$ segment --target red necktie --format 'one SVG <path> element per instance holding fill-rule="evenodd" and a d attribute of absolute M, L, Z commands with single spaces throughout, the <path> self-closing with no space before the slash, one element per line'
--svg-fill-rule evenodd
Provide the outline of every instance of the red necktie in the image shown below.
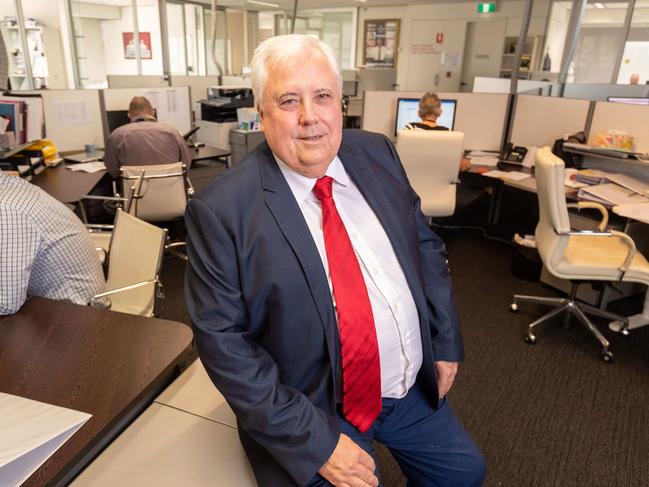
<path fill-rule="evenodd" d="M 376 333 L 370 301 L 362 273 L 352 245 L 343 223 L 337 211 L 332 195 L 332 178 L 325 176 L 317 180 L 313 192 L 321 203 L 325 246 L 337 311 L 339 333 L 341 342 L 343 377 L 343 413 L 346 419 L 363 433 L 368 429 L 381 411 L 381 388 L 379 355 Z"/>

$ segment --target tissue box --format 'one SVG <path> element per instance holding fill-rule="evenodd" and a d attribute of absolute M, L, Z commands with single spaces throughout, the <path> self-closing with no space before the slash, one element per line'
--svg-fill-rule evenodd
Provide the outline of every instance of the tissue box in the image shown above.
<path fill-rule="evenodd" d="M 11 131 L 9 132 L 0 133 L 0 148 L 5 149 L 10 149 L 14 147 L 15 145 L 15 136 L 14 132 Z"/>
<path fill-rule="evenodd" d="M 633 150 L 634 138 L 628 135 L 624 132 L 614 130 L 610 130 L 604 133 L 597 134 L 595 138 L 595 147 L 619 150 L 631 152 Z"/>

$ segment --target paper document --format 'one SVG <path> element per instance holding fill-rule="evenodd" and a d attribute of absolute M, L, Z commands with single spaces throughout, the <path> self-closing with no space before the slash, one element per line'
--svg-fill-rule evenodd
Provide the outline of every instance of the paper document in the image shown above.
<path fill-rule="evenodd" d="M 584 182 L 580 182 L 575 178 L 579 170 L 572 168 L 565 168 L 565 179 L 564 184 L 569 187 L 574 188 L 582 188 L 588 186 L 588 184 Z"/>
<path fill-rule="evenodd" d="M 590 186 L 579 190 L 578 197 L 580 199 L 595 201 L 610 206 L 622 205 L 649 202 L 645 197 L 638 195 L 627 189 L 621 187 L 613 183 L 607 183 L 594 186 Z"/>
<path fill-rule="evenodd" d="M 497 166 L 499 160 L 499 156 L 476 156 L 470 155 L 471 165 L 481 165 L 493 167 Z"/>
<path fill-rule="evenodd" d="M 16 396 L 0 393 L 0 470 L 0 486 L 17 486 L 21 484 L 35 471 L 90 418 L 90 414 L 47 404 Z"/>
<path fill-rule="evenodd" d="M 80 171 L 90 173 L 94 173 L 99 171 L 106 170 L 106 167 L 103 161 L 95 161 L 95 162 L 77 163 L 79 164 L 65 166 L 70 170 L 75 172 Z"/>
<path fill-rule="evenodd" d="M 644 182 L 630 176 L 624 174 L 618 173 L 613 174 L 607 174 L 606 179 L 613 183 L 615 183 L 634 192 L 634 193 L 645 196 L 649 196 L 649 183 Z"/>
<path fill-rule="evenodd" d="M 621 216 L 639 221 L 649 224 L 649 203 L 634 204 L 614 206 L 613 210 L 615 213 Z"/>
<path fill-rule="evenodd" d="M 530 178 L 532 175 L 518 171 L 508 171 L 492 170 L 484 173 L 484 177 L 485 176 L 504 179 L 512 181 L 518 181 Z"/>
<path fill-rule="evenodd" d="M 84 101 L 70 100 L 60 100 L 53 102 L 56 122 L 62 125 L 82 125 L 90 123 L 90 115 L 88 103 Z"/>

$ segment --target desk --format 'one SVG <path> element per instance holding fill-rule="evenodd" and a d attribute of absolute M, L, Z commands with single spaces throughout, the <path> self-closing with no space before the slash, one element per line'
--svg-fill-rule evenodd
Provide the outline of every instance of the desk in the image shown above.
<path fill-rule="evenodd" d="M 42 189 L 56 199 L 64 203 L 73 204 L 78 202 L 85 196 L 90 193 L 106 173 L 106 170 L 93 173 L 67 170 L 67 162 L 54 167 L 47 168 L 32 178 L 31 182 Z"/>
<path fill-rule="evenodd" d="M 24 486 L 66 485 L 138 415 L 173 378 L 189 350 L 192 334 L 188 327 L 180 323 L 125 314 L 41 298 L 30 298 L 17 314 L 0 318 L 0 391 L 55 405 L 75 409 L 92 414 L 92 418 L 81 428 L 28 479 Z"/>
<path fill-rule="evenodd" d="M 208 145 L 204 145 L 194 149 L 190 147 L 190 153 L 192 160 L 192 166 L 195 162 L 210 159 L 215 159 L 226 164 L 226 167 L 230 167 L 230 165 L 227 158 L 230 156 L 230 151 L 222 149 L 212 146 Z"/>

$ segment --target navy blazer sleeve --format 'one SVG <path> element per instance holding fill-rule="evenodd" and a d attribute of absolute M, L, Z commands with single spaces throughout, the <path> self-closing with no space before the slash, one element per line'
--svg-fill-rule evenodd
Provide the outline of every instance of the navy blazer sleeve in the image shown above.
<path fill-rule="evenodd" d="M 421 211 L 421 202 L 419 197 L 411 187 L 413 210 L 416 216 L 424 289 L 428 306 L 433 352 L 435 360 L 458 362 L 464 360 L 463 347 L 456 308 L 453 295 L 451 278 L 446 261 L 446 251 L 444 243 L 429 227 L 427 219 Z M 403 179 L 409 181 L 394 145 L 386 138 L 386 142 L 392 155 L 398 163 Z"/>
<path fill-rule="evenodd" d="M 260 445 L 268 451 L 299 485 L 305 485 L 327 460 L 337 444 L 341 428 L 336 419 L 318 408 L 299 390 L 281 383 L 277 365 L 269 353 L 254 340 L 249 329 L 248 312 L 242 296 L 237 250 L 232 232 L 211 209 L 198 197 L 190 201 L 186 212 L 188 263 L 186 271 L 186 301 L 200 355 L 207 371 L 214 383 L 227 399 L 237 417 L 240 426 Z"/>

